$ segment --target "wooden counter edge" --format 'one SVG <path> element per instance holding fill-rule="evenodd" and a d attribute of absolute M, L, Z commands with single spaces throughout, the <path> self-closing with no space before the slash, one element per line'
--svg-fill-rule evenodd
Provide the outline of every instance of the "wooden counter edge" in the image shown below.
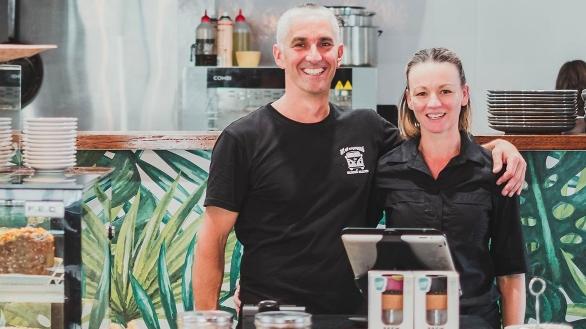
<path fill-rule="evenodd" d="M 481 135 L 475 136 L 476 141 L 481 144 L 485 143 L 498 138 L 509 141 L 522 151 L 556 150 L 586 150 L 586 134 L 578 134 L 572 135 L 569 134 L 565 135 Z"/>
<path fill-rule="evenodd" d="M 202 149 L 211 150 L 220 132 L 197 132 L 181 134 L 180 133 L 160 134 L 156 133 L 132 134 L 103 134 L 92 132 L 85 133 L 81 132 L 78 138 L 78 148 L 81 150 L 117 150 L 140 149 L 158 150 L 181 149 Z M 485 143 L 497 138 L 507 140 L 514 144 L 519 150 L 586 150 L 586 134 L 581 134 L 577 135 L 481 135 L 475 136 L 476 140 L 481 144 Z"/>
<path fill-rule="evenodd" d="M 176 132 L 164 133 L 166 132 L 119 134 L 117 133 L 113 134 L 97 132 L 80 132 L 78 135 L 78 149 L 83 150 L 162 150 L 182 149 L 184 150 L 195 149 L 202 149 L 211 150 L 221 132 L 188 132 L 184 133 Z"/>
<path fill-rule="evenodd" d="M 176 131 L 172 132 L 96 132 L 86 131 L 79 132 L 77 146 L 79 150 L 189 150 L 198 149 L 211 150 L 215 143 L 220 133 L 219 131 L 201 132 Z M 521 151 L 534 150 L 586 150 L 586 134 L 579 134 L 567 135 L 475 135 L 476 141 L 481 144 L 485 143 L 497 138 L 507 140 L 514 144 Z M 19 135 L 15 133 L 15 141 L 19 140 Z"/>

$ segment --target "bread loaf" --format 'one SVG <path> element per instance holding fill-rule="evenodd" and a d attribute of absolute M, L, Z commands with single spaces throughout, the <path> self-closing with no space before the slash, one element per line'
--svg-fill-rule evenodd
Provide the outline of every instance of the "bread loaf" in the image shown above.
<path fill-rule="evenodd" d="M 24 227 L 25 228 L 10 229 L 0 233 L 0 274 L 12 273 L 29 274 L 36 274 L 40 275 L 48 273 L 48 268 L 54 266 L 54 236 L 42 228 Z"/>

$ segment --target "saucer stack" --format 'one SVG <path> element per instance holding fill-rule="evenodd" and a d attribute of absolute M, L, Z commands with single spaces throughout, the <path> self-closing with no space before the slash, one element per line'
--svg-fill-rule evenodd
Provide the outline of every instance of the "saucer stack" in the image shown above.
<path fill-rule="evenodd" d="M 561 132 L 570 130 L 576 125 L 577 109 L 577 90 L 490 90 L 487 92 L 488 114 L 489 126 L 494 129 L 510 133 L 546 133 Z"/>
<path fill-rule="evenodd" d="M 33 168 L 37 171 L 61 172 L 65 169 L 76 165 L 77 118 L 32 118 L 25 120 L 23 134 L 23 161 L 25 166 Z"/>
<path fill-rule="evenodd" d="M 0 118 L 0 168 L 4 168 L 9 166 L 13 155 L 12 144 L 12 139 L 11 118 Z"/>

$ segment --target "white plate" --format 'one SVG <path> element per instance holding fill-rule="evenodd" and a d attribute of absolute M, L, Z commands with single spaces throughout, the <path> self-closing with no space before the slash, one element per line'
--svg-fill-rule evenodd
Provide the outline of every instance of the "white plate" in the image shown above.
<path fill-rule="evenodd" d="M 58 151 L 54 151 L 50 150 L 44 151 L 37 151 L 25 150 L 22 154 L 28 157 L 44 157 L 51 156 L 66 157 L 73 156 L 78 152 L 74 150 Z"/>
<path fill-rule="evenodd" d="M 498 119 L 503 118 L 512 118 L 510 119 L 517 118 L 537 119 L 554 120 L 564 120 L 569 121 L 574 120 L 576 119 L 572 116 L 568 117 L 560 117 L 552 115 L 530 114 L 523 113 L 521 114 L 498 114 L 494 113 L 494 114 L 488 116 L 489 119 L 492 118 Z"/>
<path fill-rule="evenodd" d="M 34 165 L 75 165 L 76 162 L 75 159 L 54 160 L 37 160 L 25 159 L 23 160 L 25 164 Z"/>
<path fill-rule="evenodd" d="M 555 117 L 576 117 L 576 111 L 563 111 L 549 110 L 529 109 L 525 110 L 515 109 L 488 109 L 488 113 L 496 115 L 500 115 L 515 114 L 522 115 L 527 113 L 534 114 L 545 115 Z"/>
<path fill-rule="evenodd" d="M 486 100 L 493 101 L 522 101 L 529 102 L 536 101 L 540 102 L 544 101 L 551 102 L 576 102 L 577 97 L 563 96 L 523 96 L 515 95 L 517 96 L 507 95 L 501 95 L 497 96 L 493 95 L 488 95 Z"/>
<path fill-rule="evenodd" d="M 32 152 L 30 153 L 39 152 L 69 152 L 76 151 L 76 150 L 75 146 L 68 145 L 62 146 L 52 146 L 48 145 L 45 147 L 39 147 L 39 145 L 32 145 L 24 144 L 24 152 Z"/>
<path fill-rule="evenodd" d="M 51 158 L 37 158 L 23 157 L 23 161 L 26 163 L 31 164 L 56 164 L 71 163 L 75 163 L 76 161 L 75 157 L 69 157 L 65 159 Z"/>
<path fill-rule="evenodd" d="M 42 117 L 40 118 L 31 118 L 25 119 L 25 123 L 64 123 L 77 122 L 78 120 L 77 118 L 73 117 Z"/>
<path fill-rule="evenodd" d="M 488 108 L 517 108 L 521 109 L 528 108 L 553 109 L 559 109 L 572 110 L 576 109 L 576 105 L 568 104 L 570 105 L 558 104 L 540 104 L 536 103 L 516 104 L 505 103 L 501 104 L 492 104 L 488 103 Z"/>
<path fill-rule="evenodd" d="M 23 135 L 23 140 L 29 140 L 34 141 L 50 139 L 53 140 L 57 139 L 62 140 L 62 139 L 70 141 L 70 140 L 74 140 L 77 138 L 77 134 L 73 134 L 69 133 L 67 134 L 36 134 L 32 135 L 26 134 Z"/>
<path fill-rule="evenodd" d="M 26 122 L 23 124 L 23 128 L 40 129 L 59 129 L 63 128 L 72 127 L 74 129 L 78 126 L 76 122 Z"/>
<path fill-rule="evenodd" d="M 75 149 L 71 150 L 60 151 L 48 150 L 34 150 L 26 149 L 28 150 L 24 150 L 23 154 L 25 155 L 37 157 L 52 156 L 57 156 L 61 157 L 74 156 L 77 152 Z"/>
<path fill-rule="evenodd" d="M 520 126 L 524 127 L 528 126 L 541 127 L 545 126 L 547 127 L 551 126 L 558 127 L 556 126 L 563 127 L 572 127 L 576 125 L 573 123 L 551 123 L 535 121 L 489 121 L 489 124 L 497 126 Z"/>
<path fill-rule="evenodd" d="M 488 120 L 490 122 L 510 122 L 514 123 L 519 122 L 539 122 L 543 123 L 562 124 L 575 124 L 575 120 L 559 120 L 543 119 L 539 119 L 524 117 L 513 117 L 493 118 L 489 117 Z"/>
<path fill-rule="evenodd" d="M 41 164 L 29 165 L 25 163 L 26 166 L 36 169 L 58 170 L 60 170 L 68 168 L 75 166 L 75 164 L 70 164 L 64 165 L 58 164 L 60 165 L 52 164 Z"/>
<path fill-rule="evenodd" d="M 64 160 L 62 161 L 68 160 L 72 160 L 76 159 L 76 156 L 72 154 L 64 156 L 65 155 L 45 155 L 31 154 L 27 152 L 23 153 L 23 158 L 30 160 L 55 160 L 59 161 Z"/>
<path fill-rule="evenodd" d="M 53 126 L 49 126 L 45 125 L 37 126 L 25 125 L 21 128 L 24 130 L 41 131 L 52 131 L 73 130 L 77 130 L 77 125 L 73 125 Z"/>
<path fill-rule="evenodd" d="M 572 127 L 576 124 L 562 124 L 550 123 L 536 124 L 538 123 L 532 124 L 528 124 L 514 123 L 510 124 L 496 123 L 489 123 L 489 125 L 495 126 L 508 127 L 508 128 L 515 127 L 530 127 L 551 128 Z"/>
<path fill-rule="evenodd" d="M 33 139 L 23 138 L 23 143 L 35 146 L 35 145 L 39 145 L 39 147 L 47 147 L 51 146 L 51 145 L 60 147 L 69 145 L 71 146 L 75 146 L 76 144 L 76 140 L 75 138 L 63 139 L 52 139 L 54 138 L 46 139 Z"/>
<path fill-rule="evenodd" d="M 514 94 L 575 94 L 577 95 L 578 90 L 570 89 L 556 89 L 554 90 L 487 90 L 487 93 L 496 94 L 507 94 L 511 93 Z"/>
<path fill-rule="evenodd" d="M 29 136 L 46 135 L 77 135 L 77 131 L 72 129 L 62 130 L 40 130 L 27 129 L 23 130 L 23 133 Z"/>
<path fill-rule="evenodd" d="M 75 159 L 68 159 L 60 161 L 61 160 L 36 160 L 26 159 L 22 161 L 25 162 L 23 163 L 30 165 L 68 165 L 72 166 L 75 165 L 76 161 Z"/>
<path fill-rule="evenodd" d="M 489 128 L 490 127 L 496 130 L 502 131 L 506 133 L 559 133 L 567 131 L 572 129 L 574 127 L 512 127 L 494 126 L 489 124 Z"/>

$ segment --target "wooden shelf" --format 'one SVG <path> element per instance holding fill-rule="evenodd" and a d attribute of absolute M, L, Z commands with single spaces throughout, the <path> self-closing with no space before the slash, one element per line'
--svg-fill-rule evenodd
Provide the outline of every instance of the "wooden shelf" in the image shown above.
<path fill-rule="evenodd" d="M 34 45 L 12 44 L 0 44 L 0 62 L 5 62 L 16 59 L 26 57 L 30 57 L 47 50 L 57 48 L 57 45 Z"/>

